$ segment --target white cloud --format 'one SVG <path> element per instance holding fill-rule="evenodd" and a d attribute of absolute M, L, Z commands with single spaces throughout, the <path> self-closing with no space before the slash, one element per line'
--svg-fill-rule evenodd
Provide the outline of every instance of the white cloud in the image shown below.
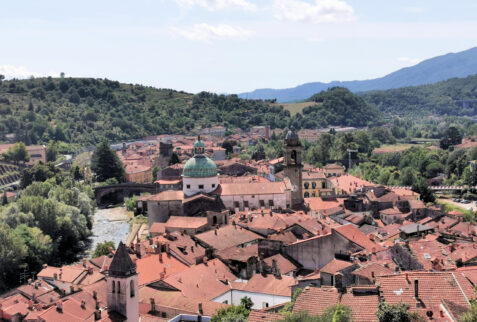
<path fill-rule="evenodd" d="M 412 6 L 408 6 L 403 8 L 405 12 L 413 14 L 418 14 L 424 12 L 424 9 L 422 7 Z"/>
<path fill-rule="evenodd" d="M 174 33 L 185 38 L 196 41 L 203 41 L 208 42 L 212 40 L 233 39 L 244 39 L 248 38 L 253 35 L 253 31 L 231 26 L 229 25 L 222 24 L 215 26 L 210 25 L 206 23 L 200 23 L 202 24 L 197 24 L 189 28 L 170 28 Z"/>
<path fill-rule="evenodd" d="M 175 0 L 179 5 L 186 8 L 190 8 L 196 5 L 207 9 L 212 11 L 219 10 L 235 10 L 254 11 L 257 9 L 256 5 L 252 3 L 245 0 Z"/>
<path fill-rule="evenodd" d="M 423 60 L 418 58 L 404 57 L 399 57 L 395 60 L 397 60 L 397 62 L 404 66 L 411 66 L 415 65 Z"/>
<path fill-rule="evenodd" d="M 0 68 L 0 74 L 4 75 L 6 79 L 17 78 L 28 78 L 32 76 L 41 76 L 37 73 L 35 73 L 27 69 L 26 67 L 22 66 L 5 65 L 1 65 Z"/>
<path fill-rule="evenodd" d="M 275 0 L 274 5 L 275 17 L 280 20 L 296 22 L 309 22 L 316 23 L 337 22 L 350 21 L 355 19 L 353 8 L 345 2 L 340 0 L 317 0 L 313 3 L 311 3 L 299 0 Z"/>

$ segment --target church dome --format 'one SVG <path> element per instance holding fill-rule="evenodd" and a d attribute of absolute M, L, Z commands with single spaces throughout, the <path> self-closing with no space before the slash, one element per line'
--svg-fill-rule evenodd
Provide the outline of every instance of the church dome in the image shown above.
<path fill-rule="evenodd" d="M 185 177 L 210 177 L 217 176 L 217 168 L 214 162 L 209 158 L 205 156 L 201 155 L 196 155 L 188 160 L 185 165 L 182 176 Z M 203 142 L 198 142 L 201 143 Z"/>
<path fill-rule="evenodd" d="M 205 147 L 205 145 L 202 140 L 201 141 L 199 136 L 198 140 L 196 140 L 193 146 L 195 147 L 193 148 L 201 147 Z"/>

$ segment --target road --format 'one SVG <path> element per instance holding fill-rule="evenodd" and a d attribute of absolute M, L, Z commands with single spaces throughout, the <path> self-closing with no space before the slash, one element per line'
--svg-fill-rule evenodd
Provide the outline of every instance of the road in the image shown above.
<path fill-rule="evenodd" d="M 477 207 L 475 204 L 475 202 L 471 201 L 471 203 L 467 204 L 460 203 L 452 201 L 452 199 L 449 199 L 439 198 L 436 200 L 443 202 L 448 203 L 452 205 L 460 208 L 464 210 L 469 210 L 469 206 L 474 212 L 477 211 Z"/>

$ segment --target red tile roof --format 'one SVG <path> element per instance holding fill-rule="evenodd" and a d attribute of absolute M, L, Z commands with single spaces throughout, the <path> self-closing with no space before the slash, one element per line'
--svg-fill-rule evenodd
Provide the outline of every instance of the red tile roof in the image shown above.
<path fill-rule="evenodd" d="M 259 183 L 253 182 L 251 183 L 225 183 L 220 185 L 221 189 L 221 195 L 225 196 L 242 195 L 259 195 L 268 194 L 266 195 L 275 194 L 281 194 L 285 193 L 286 188 L 284 182 L 261 182 Z"/>
<path fill-rule="evenodd" d="M 303 291 L 298 297 L 295 303 L 293 310 L 294 313 L 303 311 L 307 312 L 311 315 L 321 315 L 329 306 L 336 305 L 339 301 L 340 295 L 336 289 L 332 287 L 323 287 L 319 288 L 315 287 L 306 287 Z"/>
<path fill-rule="evenodd" d="M 263 238 L 257 234 L 247 230 L 237 225 L 226 225 L 228 226 L 223 226 L 218 229 L 212 230 L 202 233 L 196 235 L 195 237 L 200 241 L 218 250 L 222 250 L 230 247 L 244 244 L 259 239 Z"/>
<path fill-rule="evenodd" d="M 379 321 L 376 314 L 378 309 L 379 299 L 378 294 L 361 294 L 352 290 L 355 288 L 352 288 L 342 295 L 341 300 L 341 305 L 346 306 L 350 308 L 352 312 L 352 317 L 354 321 L 368 321 L 366 322 Z M 357 290 L 361 287 L 356 287 Z"/>
<path fill-rule="evenodd" d="M 245 291 L 256 293 L 288 297 L 291 297 L 291 287 L 296 284 L 295 280 L 293 277 L 282 275 L 278 277 L 272 274 L 267 274 L 266 276 L 257 273 L 253 275 L 251 279 L 247 282 L 245 286 L 241 289 Z"/>
<path fill-rule="evenodd" d="M 331 261 L 323 267 L 322 267 L 320 271 L 325 273 L 334 274 L 354 265 L 356 264 L 350 262 L 337 259 L 334 259 Z"/>
<path fill-rule="evenodd" d="M 171 216 L 165 224 L 166 228 L 173 228 L 194 229 L 198 229 L 203 227 L 207 225 L 208 221 L 207 217 L 193 217 L 175 216 Z"/>
<path fill-rule="evenodd" d="M 225 281 L 233 281 L 237 278 L 229 269 L 229 268 L 218 259 L 214 259 L 202 264 L 196 265 L 166 278 L 164 281 L 168 284 L 182 292 L 183 296 L 203 300 L 211 300 L 224 293 L 230 290 L 230 286 Z"/>
<path fill-rule="evenodd" d="M 167 190 L 154 195 L 139 196 L 137 200 L 148 201 L 176 201 L 183 200 L 184 196 L 183 191 Z"/>
<path fill-rule="evenodd" d="M 396 275 L 376 276 L 376 282 L 380 287 L 380 293 L 386 303 L 395 304 L 403 302 L 409 305 L 412 311 L 419 311 L 424 317 L 427 310 L 432 310 L 436 317 L 440 315 L 439 308 L 442 300 L 449 300 L 459 305 L 469 306 L 468 300 L 457 282 L 457 280 L 452 272 L 410 272 Z M 424 303 L 424 308 L 416 308 L 416 300 L 414 297 L 414 280 L 418 280 L 419 299 Z"/>
<path fill-rule="evenodd" d="M 393 270 L 390 269 L 380 264 L 376 263 L 371 263 L 359 268 L 352 272 L 352 274 L 360 277 L 365 278 L 372 282 L 376 276 L 388 275 L 393 274 Z"/>
<path fill-rule="evenodd" d="M 277 254 L 272 256 L 265 259 L 264 260 L 266 264 L 270 267 L 272 267 L 273 261 L 274 260 L 275 260 L 279 269 L 281 274 L 287 274 L 291 272 L 296 270 L 298 267 L 296 266 L 290 261 L 282 255 L 281 254 Z"/>
<path fill-rule="evenodd" d="M 144 285 L 161 279 L 163 273 L 165 273 L 165 277 L 169 276 L 176 273 L 186 270 L 188 266 L 184 264 L 174 257 L 173 256 L 169 256 L 165 253 L 161 254 L 155 254 L 136 260 L 136 270 L 138 274 L 138 285 Z"/>
<path fill-rule="evenodd" d="M 278 313 L 268 312 L 256 311 L 252 310 L 249 316 L 247 321 L 250 322 L 271 322 L 278 321 L 283 319 L 282 315 Z"/>
<path fill-rule="evenodd" d="M 359 230 L 358 228 L 351 224 L 347 224 L 349 225 L 345 225 L 338 227 L 332 229 L 337 232 L 346 238 L 351 241 L 370 252 L 378 252 L 384 250 L 384 248 L 370 240 L 368 236 Z"/>

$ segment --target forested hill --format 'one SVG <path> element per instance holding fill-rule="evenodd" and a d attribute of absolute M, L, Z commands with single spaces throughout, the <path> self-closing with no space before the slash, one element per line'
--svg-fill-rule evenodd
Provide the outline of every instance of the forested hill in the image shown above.
<path fill-rule="evenodd" d="M 278 102 L 292 102 L 306 99 L 314 94 L 332 87 L 340 86 L 345 87 L 354 92 L 361 92 L 373 90 L 381 90 L 411 86 L 430 84 L 456 77 L 466 77 L 473 74 L 477 74 L 477 47 L 463 51 L 439 56 L 425 60 L 418 64 L 410 67 L 403 68 L 380 78 L 366 80 L 344 81 L 336 81 L 328 83 L 316 82 L 308 83 L 297 86 L 293 88 L 277 89 L 268 88 L 255 90 L 251 92 L 239 94 L 239 97 L 253 99 L 277 99 Z"/>
<path fill-rule="evenodd" d="M 272 128 L 278 127 L 283 128 L 287 126 L 290 114 L 281 107 L 258 101 L 240 99 L 235 96 L 227 96 L 208 93 L 191 94 L 165 89 L 159 89 L 137 85 L 123 84 L 105 79 L 73 78 L 39 78 L 24 80 L 13 80 L 0 82 L 0 143 L 8 133 L 16 133 L 19 140 L 31 144 L 47 142 L 51 139 L 82 144 L 95 144 L 103 138 L 113 141 L 123 140 L 165 133 L 187 133 L 195 127 L 207 127 L 219 124 L 229 127 L 246 129 L 254 125 L 270 124 Z"/>
<path fill-rule="evenodd" d="M 466 108 L 462 107 L 462 104 L 457 104 L 456 100 L 477 99 L 477 75 L 473 75 L 465 78 L 456 78 L 430 85 L 403 88 L 368 92 L 361 95 L 363 99 L 371 105 L 376 107 L 382 112 L 395 115 L 440 115 L 473 116 L 477 115 L 477 102 L 471 104 Z"/>

